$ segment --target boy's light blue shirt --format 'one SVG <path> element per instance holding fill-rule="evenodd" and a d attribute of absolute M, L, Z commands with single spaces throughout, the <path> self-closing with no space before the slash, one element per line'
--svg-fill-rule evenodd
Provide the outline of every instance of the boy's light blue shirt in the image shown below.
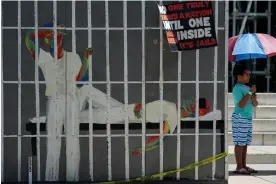
<path fill-rule="evenodd" d="M 243 84 L 237 83 L 233 89 L 233 93 L 232 91 L 234 101 L 235 109 L 234 107 L 234 112 L 239 114 L 245 117 L 252 117 L 253 115 L 253 108 L 252 99 L 248 100 L 247 104 L 242 108 L 239 107 L 238 104 L 248 93 L 250 89 L 249 87 Z"/>

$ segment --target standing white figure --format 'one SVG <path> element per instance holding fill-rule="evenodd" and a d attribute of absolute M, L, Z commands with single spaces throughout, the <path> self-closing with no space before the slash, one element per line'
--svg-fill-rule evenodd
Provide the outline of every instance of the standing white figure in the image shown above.
<path fill-rule="evenodd" d="M 59 176 L 59 163 L 61 147 L 61 140 L 62 128 L 64 124 L 66 139 L 66 181 L 79 181 L 79 175 L 80 150 L 79 143 L 79 114 L 84 98 L 79 95 L 81 89 L 77 89 L 75 81 L 83 81 L 87 76 L 88 62 L 88 58 L 93 52 L 91 48 L 85 49 L 85 56 L 82 62 L 78 54 L 65 51 L 62 46 L 63 33 L 58 30 L 57 39 L 57 60 L 55 59 L 54 48 L 55 47 L 54 40 L 54 34 L 52 30 L 38 30 L 38 38 L 44 38 L 46 44 L 49 49 L 49 53 L 40 48 L 38 54 L 37 62 L 43 73 L 46 83 L 46 91 L 45 93 L 48 98 L 47 105 L 47 132 L 48 136 L 47 143 L 47 154 L 45 180 L 48 181 L 57 181 Z M 26 44 L 34 60 L 35 60 L 35 37 L 34 30 L 29 30 L 25 38 Z M 53 25 L 45 25 L 49 27 Z M 78 85 L 78 87 L 82 87 L 82 85 Z"/>

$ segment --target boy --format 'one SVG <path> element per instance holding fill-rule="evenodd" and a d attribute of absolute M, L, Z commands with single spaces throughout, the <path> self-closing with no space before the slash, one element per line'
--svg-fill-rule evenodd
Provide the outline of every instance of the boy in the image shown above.
<path fill-rule="evenodd" d="M 252 124 L 253 108 L 257 106 L 258 104 L 257 98 L 255 94 L 257 88 L 253 85 L 250 89 L 246 84 L 249 83 L 250 77 L 249 71 L 245 66 L 240 64 L 236 64 L 234 69 L 233 74 L 237 83 L 233 89 L 233 97 L 235 106 L 234 111 L 232 115 L 232 122 L 233 140 L 235 147 L 235 154 L 237 166 L 235 173 L 240 174 L 247 174 L 254 173 L 258 172 L 251 168 L 246 166 L 247 146 L 251 144 L 252 138 Z"/>

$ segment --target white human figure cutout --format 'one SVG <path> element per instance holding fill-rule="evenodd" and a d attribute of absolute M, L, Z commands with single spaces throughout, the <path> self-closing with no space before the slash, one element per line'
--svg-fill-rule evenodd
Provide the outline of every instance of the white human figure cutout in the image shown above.
<path fill-rule="evenodd" d="M 47 103 L 47 142 L 47 155 L 46 162 L 45 181 L 59 181 L 59 163 L 61 147 L 61 140 L 62 128 L 64 125 L 66 138 L 66 181 L 79 181 L 79 175 L 80 150 L 79 143 L 79 113 L 81 109 L 80 100 L 83 104 L 83 97 L 79 96 L 80 91 L 77 89 L 75 81 L 83 66 L 79 55 L 76 53 L 66 51 L 62 48 L 63 34 L 58 31 L 57 40 L 57 60 L 55 59 L 54 48 L 55 47 L 54 40 L 54 35 L 52 30 L 38 30 L 38 38 L 44 38 L 46 45 L 48 46 L 49 52 L 47 52 L 40 48 L 38 52 L 37 64 L 41 69 L 45 79 L 46 85 L 46 90 L 45 94 L 48 98 Z M 34 30 L 29 30 L 25 38 L 27 48 L 35 61 L 35 41 Z M 87 57 L 92 54 L 92 49 L 86 49 L 85 57 Z"/>
<path fill-rule="evenodd" d="M 125 111 L 124 104 L 111 97 L 110 98 L 110 109 L 108 115 L 107 112 L 108 104 L 107 95 L 101 91 L 95 88 L 90 89 L 89 86 L 85 86 L 81 88 L 81 94 L 88 97 L 90 90 L 92 90 L 93 120 L 94 123 L 102 124 L 106 124 L 106 117 L 108 116 L 109 123 L 114 124 L 122 124 L 125 120 Z M 163 121 L 167 121 L 170 127 L 170 132 L 173 132 L 177 125 L 177 111 L 176 104 L 165 100 L 161 104 L 161 100 L 151 102 L 147 103 L 145 109 L 145 122 L 158 123 L 160 122 L 160 107 L 163 103 Z M 137 117 L 134 112 L 135 106 L 137 104 L 128 104 L 128 117 L 129 123 L 142 123 L 142 118 Z M 84 121 L 89 121 L 89 109 L 80 112 L 79 118 Z"/>

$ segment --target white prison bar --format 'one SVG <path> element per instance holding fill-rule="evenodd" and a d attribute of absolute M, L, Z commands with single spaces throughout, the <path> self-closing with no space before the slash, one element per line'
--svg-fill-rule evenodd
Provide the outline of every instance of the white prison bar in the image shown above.
<path fill-rule="evenodd" d="M 75 53 L 76 53 L 76 23 L 74 22 L 76 22 L 75 18 L 76 20 L 75 9 L 75 1 L 72 1 L 72 9 L 71 7 L 72 13 L 72 52 Z M 73 128 L 71 129 L 72 131 L 72 135 L 74 135 L 75 123 L 76 123 L 75 120 L 75 107 L 74 103 L 75 105 L 75 99 L 74 101 L 73 99 L 72 104 L 73 102 L 71 111 L 72 115 L 72 124 Z M 72 91 L 73 89 L 73 94 L 75 94 L 76 89 L 76 85 L 75 83 L 76 81 L 74 77 L 72 76 L 73 87 Z M 67 78 L 67 76 L 67 75 L 64 76 Z M 66 64 L 67 66 L 67 61 Z M 69 113 L 71 112 L 66 112 Z M 67 80 L 68 80 L 68 79 L 65 79 Z M 67 56 L 67 53 L 66 54 Z"/>
<path fill-rule="evenodd" d="M 55 68 L 56 75 L 58 71 L 57 69 L 59 67 L 57 66 L 58 60 L 57 39 L 57 4 L 55 0 L 53 3 L 53 23 L 54 41 L 54 50 Z M 59 104 L 56 102 L 54 103 L 54 122 L 56 126 L 58 123 L 58 117 L 57 119 L 59 109 L 58 106 Z M 53 180 L 58 180 L 57 174 L 53 175 L 53 173 L 58 172 L 57 170 L 50 172 L 51 176 L 51 179 L 50 177 L 50 176 L 47 176 L 47 169 L 51 168 L 46 166 L 45 180 L 52 179 Z M 57 101 L 56 100 L 57 92 L 56 88 L 55 88 L 53 93 L 55 94 L 54 101 Z M 55 80 L 55 85 L 57 85 L 57 80 Z M 52 169 L 57 169 L 56 167 Z M 50 133 L 48 132 L 47 132 L 48 134 Z M 46 164 L 47 166 L 47 161 Z M 59 149 L 58 151 L 60 151 Z"/>
<path fill-rule="evenodd" d="M 106 36 L 106 70 L 107 88 L 107 102 L 108 100 L 107 109 L 107 115 L 106 120 L 107 126 L 107 130 L 108 154 L 108 180 L 111 181 L 112 179 L 112 175 L 111 156 L 111 131 L 109 118 L 110 104 L 111 89 L 110 84 L 111 86 L 110 79 L 110 64 L 109 66 L 110 61 L 109 42 L 109 4 L 108 0 L 106 0 L 105 3 L 105 18 Z"/>
<path fill-rule="evenodd" d="M 177 110 L 178 114 L 177 119 L 178 124 L 177 129 L 177 135 L 178 133 L 177 140 L 177 151 L 176 160 L 177 169 L 180 169 L 181 165 L 180 163 L 181 155 L 181 136 L 180 138 L 181 130 L 181 109 L 180 111 L 181 103 L 181 72 L 182 52 L 178 52 L 178 89 L 177 93 L 178 103 Z M 177 172 L 177 180 L 180 180 L 180 172 Z"/>
<path fill-rule="evenodd" d="M 145 91 L 146 87 L 145 86 L 146 82 L 145 77 L 145 40 L 145 1 L 142 1 L 141 7 L 142 25 L 142 92 L 141 90 L 142 94 L 142 161 L 141 159 L 142 165 L 142 169 L 141 167 L 142 172 L 141 174 L 143 178 L 146 174 L 145 171 L 145 153 L 146 141 L 145 143 L 146 135 L 146 127 L 145 122 L 146 124 L 146 118 L 145 113 L 146 113 L 145 109 L 146 105 L 145 98 Z"/>
<path fill-rule="evenodd" d="M 94 182 L 94 178 L 93 157 L 94 157 L 93 150 L 93 118 L 92 107 L 93 109 L 92 100 L 92 89 L 91 91 L 90 89 L 89 98 L 89 171 L 90 181 Z M 92 46 L 92 29 L 91 31 L 92 26 L 92 22 L 91 13 L 92 13 L 91 6 L 91 1 L 87 1 L 87 16 L 88 24 L 87 22 L 88 28 L 88 48 L 91 48 Z M 92 56 L 90 56 L 89 59 L 89 88 L 91 89 L 92 87 L 92 65 Z"/>
<path fill-rule="evenodd" d="M 34 1 L 34 6 L 35 32 L 35 89 L 36 107 L 36 117 L 39 118 L 40 108 L 40 104 L 39 87 L 39 82 L 38 84 L 39 78 L 38 59 L 38 52 L 39 48 L 38 37 L 38 2 L 36 1 Z M 37 181 L 40 181 L 41 179 L 40 173 L 41 175 L 40 166 L 40 140 L 38 136 L 37 139 L 37 177 Z M 37 119 L 37 135 L 40 135 L 40 126 L 39 119 Z"/>
<path fill-rule="evenodd" d="M 1 140 L 2 140 L 1 147 L 1 178 L 1 182 L 4 182 L 4 110 L 3 106 L 4 102 L 4 91 L 3 86 L 5 86 L 1 84 L 1 100 L 0 98 L 2 108 L 1 109 Z M 3 20 L 1 23 L 1 41 L 1 58 L 3 62 L 3 48 L 4 48 L 3 41 Z M 1 63 L 1 73 L 0 77 L 1 83 L 3 80 L 3 75 L 4 75 L 2 62 Z M 2 16 L 3 18 L 3 15 Z"/>
<path fill-rule="evenodd" d="M 127 12 L 128 14 L 127 7 L 127 1 L 123 1 L 123 25 L 124 29 L 123 33 L 124 45 L 124 98 L 125 106 L 124 104 L 125 110 L 125 152 L 125 180 L 129 180 L 129 140 L 128 136 L 129 132 L 128 121 L 128 44 L 127 29 L 126 29 L 128 25 L 127 24 Z"/>
<path fill-rule="evenodd" d="M 79 152 L 74 152 L 67 150 L 65 151 L 70 153 L 65 156 L 68 157 L 67 155 L 74 155 L 69 158 L 70 159 L 72 159 L 72 165 L 67 163 L 67 168 L 70 167 L 75 168 L 76 171 L 75 171 L 71 174 L 75 174 L 72 176 L 70 176 L 70 180 L 77 181 L 79 180 L 79 165 L 80 159 L 78 159 L 80 156 L 80 150 L 77 151 Z M 75 53 L 76 53 L 76 15 L 75 9 L 76 9 L 75 5 L 75 1 L 72 1 L 72 5 L 71 9 L 72 13 L 72 52 Z M 80 110 L 77 108 L 76 110 L 76 100 L 72 100 L 72 105 L 71 112 L 67 112 L 67 107 L 66 110 L 66 114 L 68 113 L 72 113 L 72 117 L 71 121 L 72 125 L 71 131 L 71 135 L 66 134 L 68 135 L 66 136 L 75 136 L 76 122 L 76 111 Z M 74 75 L 72 75 L 72 79 L 68 79 L 71 80 L 73 84 L 73 88 L 72 89 L 74 95 L 76 91 L 76 80 Z M 66 178 L 68 182 L 69 179 L 68 172 Z M 79 140 L 78 138 L 78 142 L 72 143 L 75 144 L 80 144 Z M 66 80 L 68 80 L 67 77 L 67 73 L 65 76 Z M 67 52 L 65 52 L 66 54 L 66 59 L 67 57 Z M 66 68 L 68 68 L 67 65 L 67 61 L 66 64 Z M 66 120 L 68 117 L 69 116 L 66 116 Z M 69 139 L 67 138 L 66 138 L 67 140 Z M 66 125 L 69 126 L 71 125 Z M 75 173 L 76 172 L 77 172 L 77 174 Z"/>
<path fill-rule="evenodd" d="M 18 32 L 17 30 L 18 36 L 18 135 L 20 135 L 22 134 L 21 129 L 21 39 L 21 28 L 20 30 L 21 24 L 21 1 L 18 1 Z M 18 159 L 17 157 L 18 163 L 18 168 L 17 173 L 18 171 L 18 176 L 17 181 L 20 182 L 21 182 L 21 145 L 21 137 L 18 137 L 18 155 L 17 153 Z"/>
<path fill-rule="evenodd" d="M 163 157 L 164 153 L 163 146 L 163 120 L 164 122 L 163 115 L 163 105 L 161 105 L 163 102 L 163 74 L 164 76 L 163 69 L 163 39 L 161 39 L 163 36 L 163 32 L 162 27 L 163 29 L 161 16 L 159 16 L 159 20 L 160 32 L 159 30 L 160 38 L 160 42 L 159 48 L 160 56 L 159 61 L 160 59 L 160 72 L 159 76 L 160 84 L 159 82 L 160 92 L 160 102 L 161 100 L 160 107 L 160 126 L 159 130 L 160 134 L 159 138 L 160 142 L 159 148 L 160 148 L 160 168 L 159 172 L 162 173 L 163 173 Z M 160 180 L 163 180 L 163 175 L 160 175 Z M 162 0 L 160 0 L 160 4 L 162 4 Z"/>
<path fill-rule="evenodd" d="M 196 117 L 195 136 L 195 163 L 198 162 L 199 156 L 199 135 L 198 137 L 199 131 L 199 49 L 196 49 Z M 195 179 L 198 180 L 198 167 L 195 167 Z"/>
<path fill-rule="evenodd" d="M 89 30 L 102 30 L 104 31 L 109 30 L 124 30 L 124 27 L 112 27 L 104 28 L 106 27 L 101 27 L 95 28 L 97 27 L 93 27 Z M 79 30 L 88 30 L 90 29 L 87 27 L 78 27 L 74 28 L 70 27 L 60 27 L 57 29 L 66 30 L 74 30 L 72 29 Z M 127 30 L 141 30 L 144 28 L 142 27 L 128 27 Z M 160 29 L 160 27 L 146 27 L 143 29 L 150 30 L 160 30 Z M 3 26 L 2 29 L 18 29 L 18 27 L 16 26 L 13 27 L 9 26 Z M 50 30 L 55 28 L 47 27 L 38 27 L 38 29 L 44 29 Z M 21 27 L 22 30 L 29 29 L 35 29 L 35 27 Z M 224 27 L 219 27 L 218 30 L 224 30 Z M 162 30 L 166 30 L 163 28 L 161 28 Z"/>
<path fill-rule="evenodd" d="M 228 61 L 228 44 L 229 26 L 229 1 L 225 1 L 225 22 L 224 20 L 225 31 L 224 36 L 225 34 L 225 42 L 224 44 L 225 48 L 224 52 L 225 56 L 224 60 L 225 62 L 225 68 L 224 75 L 225 73 L 224 80 L 224 89 L 225 89 L 224 93 L 225 97 L 224 102 L 224 129 L 225 127 L 224 134 L 225 134 L 224 137 L 225 142 L 224 143 L 225 149 L 224 149 L 227 154 L 228 150 L 228 110 Z M 228 180 L 228 157 L 226 157 L 225 160 L 225 180 L 229 181 Z"/>
<path fill-rule="evenodd" d="M 217 45 L 214 49 L 214 70 L 213 75 L 214 79 L 214 88 L 213 94 L 214 92 L 213 101 L 213 111 L 216 111 L 217 107 L 217 81 L 218 63 L 218 47 Z M 215 31 L 217 39 L 217 43 L 219 38 L 218 33 L 218 1 L 215 1 Z M 212 153 L 214 157 L 216 154 L 216 135 L 215 137 L 216 129 L 216 120 L 213 120 L 213 153 Z M 216 166 L 216 161 L 213 161 L 212 164 L 212 180 L 215 180 Z"/>
<path fill-rule="evenodd" d="M 85 81 L 77 81 L 76 84 L 106 84 L 109 82 L 105 81 L 91 81 L 93 82 Z M 162 83 L 167 84 L 178 84 L 178 81 L 162 81 Z M 197 82 L 195 81 L 180 81 L 181 84 L 194 84 Z M 129 84 L 143 84 L 143 81 L 143 80 L 141 81 L 128 81 Z M 18 84 L 18 81 L 3 81 L 4 84 Z M 108 83 L 113 84 L 124 84 L 124 81 L 111 81 Z M 158 84 L 161 82 L 159 81 L 144 81 L 147 84 Z M 35 84 L 35 81 L 21 81 L 21 84 Z M 199 81 L 198 80 L 199 84 L 207 83 L 211 84 L 215 82 L 213 81 Z M 46 84 L 46 82 L 44 81 L 38 81 L 39 84 Z M 226 82 L 224 81 L 217 81 L 217 83 L 221 83 L 222 84 Z"/>
<path fill-rule="evenodd" d="M 38 135 L 40 136 L 34 135 L 5 135 L 2 137 L 7 138 L 15 138 L 19 137 L 24 138 L 38 138 L 36 137 L 45 138 L 49 136 L 47 135 Z M 92 137 L 99 138 L 107 138 L 107 135 L 99 134 L 93 134 Z M 179 135 L 184 136 L 194 136 L 197 134 L 193 133 L 180 133 Z M 125 134 L 112 134 L 111 137 L 120 137 L 124 138 L 125 136 Z M 214 134 L 212 133 L 200 133 L 197 135 L 204 136 L 211 136 Z M 132 137 L 140 137 L 144 135 L 142 134 L 130 134 L 127 136 Z M 176 134 L 166 134 L 166 136 L 173 137 L 177 137 L 179 133 L 174 133 Z M 91 136 L 89 135 L 78 135 L 78 137 L 88 138 Z M 147 134 L 147 136 L 158 136 L 161 134 Z M 223 133 L 216 133 L 217 136 L 226 135 Z M 57 135 L 57 137 L 64 137 L 67 135 Z"/>

